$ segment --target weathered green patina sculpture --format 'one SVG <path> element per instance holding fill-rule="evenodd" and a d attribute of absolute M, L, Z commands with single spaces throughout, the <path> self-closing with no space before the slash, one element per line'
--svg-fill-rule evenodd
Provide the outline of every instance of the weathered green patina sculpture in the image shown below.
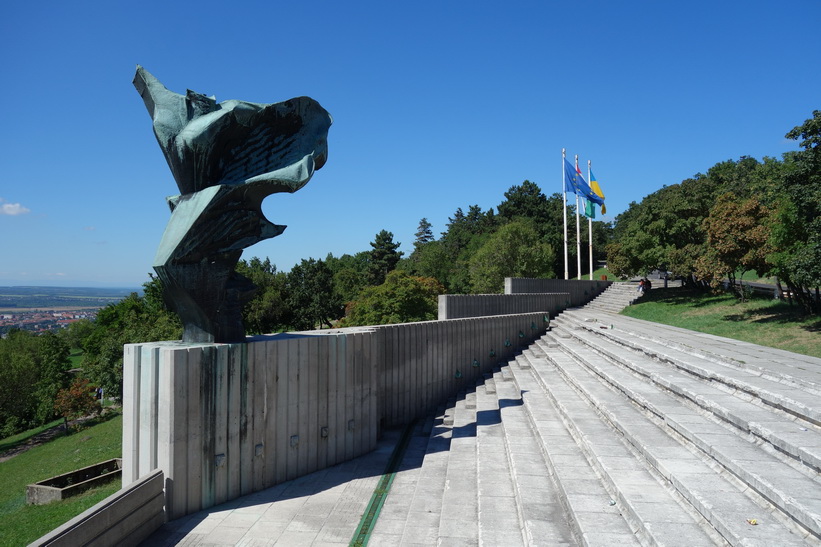
<path fill-rule="evenodd" d="M 296 192 L 309 181 L 315 171 L 323 166 L 327 157 L 327 134 L 332 121 L 327 111 L 311 98 L 299 97 L 281 103 L 263 104 L 232 100 L 217 103 L 215 99 L 188 90 L 186 96 L 171 92 L 146 70 L 138 65 L 134 83 L 152 117 L 155 134 L 181 193 L 168 198 L 172 213 L 154 261 L 154 268 L 164 285 L 166 302 L 180 317 L 184 325 L 183 342 L 241 342 L 245 337 L 241 314 L 243 305 L 254 295 L 255 287 L 248 279 L 236 273 L 235 268 L 244 248 L 282 233 L 286 227 L 270 223 L 260 211 L 263 199 L 274 192 Z"/>

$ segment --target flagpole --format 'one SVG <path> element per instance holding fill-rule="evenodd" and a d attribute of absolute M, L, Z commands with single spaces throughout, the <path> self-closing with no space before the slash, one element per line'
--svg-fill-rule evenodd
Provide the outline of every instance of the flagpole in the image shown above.
<path fill-rule="evenodd" d="M 580 242 L 580 221 L 579 200 L 578 191 L 576 194 L 576 212 L 577 244 L 577 279 L 581 280 L 582 276 L 581 271 L 581 265 Z M 575 155 L 575 164 L 577 173 L 579 173 L 578 164 L 578 155 Z"/>
<path fill-rule="evenodd" d="M 566 191 L 566 170 L 564 164 L 566 160 L 566 149 L 562 148 L 562 181 L 563 179 L 562 188 L 563 203 L 564 245 L 564 279 L 569 280 L 568 263 L 568 245 L 567 214 Z"/>
<path fill-rule="evenodd" d="M 592 231 L 592 217 L 588 217 L 589 243 L 589 252 L 590 274 L 590 280 L 593 280 L 594 265 L 593 260 L 593 254 Z M 592 185 L 591 172 L 591 162 L 592 161 L 588 160 L 588 184 Z M 591 205 L 591 208 L 596 206 L 595 205 Z"/>

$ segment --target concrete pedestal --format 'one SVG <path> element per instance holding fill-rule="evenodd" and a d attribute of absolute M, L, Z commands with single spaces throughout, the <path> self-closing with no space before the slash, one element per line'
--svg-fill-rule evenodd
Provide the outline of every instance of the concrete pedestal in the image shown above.
<path fill-rule="evenodd" d="M 286 334 L 251 338 L 241 344 L 186 344 L 179 342 L 158 342 L 125 346 L 124 376 L 123 487 L 158 468 L 165 473 L 166 509 L 170 520 L 367 453 L 376 447 L 377 425 L 375 360 L 371 356 L 375 343 L 374 332 L 348 332 L 336 334 Z"/>

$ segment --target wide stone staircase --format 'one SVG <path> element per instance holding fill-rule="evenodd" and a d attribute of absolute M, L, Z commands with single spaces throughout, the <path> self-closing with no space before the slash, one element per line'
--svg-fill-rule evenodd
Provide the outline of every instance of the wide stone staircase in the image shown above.
<path fill-rule="evenodd" d="M 585 309 L 618 313 L 627 306 L 632 304 L 642 296 L 642 293 L 638 292 L 638 286 L 636 283 L 614 282 L 604 292 L 585 306 Z"/>
<path fill-rule="evenodd" d="M 821 360 L 619 316 L 606 310 L 605 303 L 561 313 L 548 333 L 518 356 L 460 393 L 427 422 L 418 424 L 371 534 L 370 545 L 749 545 L 776 546 L 821 544 Z M 634 285 L 609 295 L 636 298 Z"/>

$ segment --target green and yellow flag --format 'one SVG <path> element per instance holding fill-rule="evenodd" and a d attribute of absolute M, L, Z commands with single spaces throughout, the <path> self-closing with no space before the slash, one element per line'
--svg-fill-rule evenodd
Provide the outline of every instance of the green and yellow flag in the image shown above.
<path fill-rule="evenodd" d="M 605 197 L 592 171 L 589 172 L 590 183 L 590 187 L 593 192 L 602 199 L 601 210 L 601 214 L 606 214 L 606 208 L 604 202 Z"/>

